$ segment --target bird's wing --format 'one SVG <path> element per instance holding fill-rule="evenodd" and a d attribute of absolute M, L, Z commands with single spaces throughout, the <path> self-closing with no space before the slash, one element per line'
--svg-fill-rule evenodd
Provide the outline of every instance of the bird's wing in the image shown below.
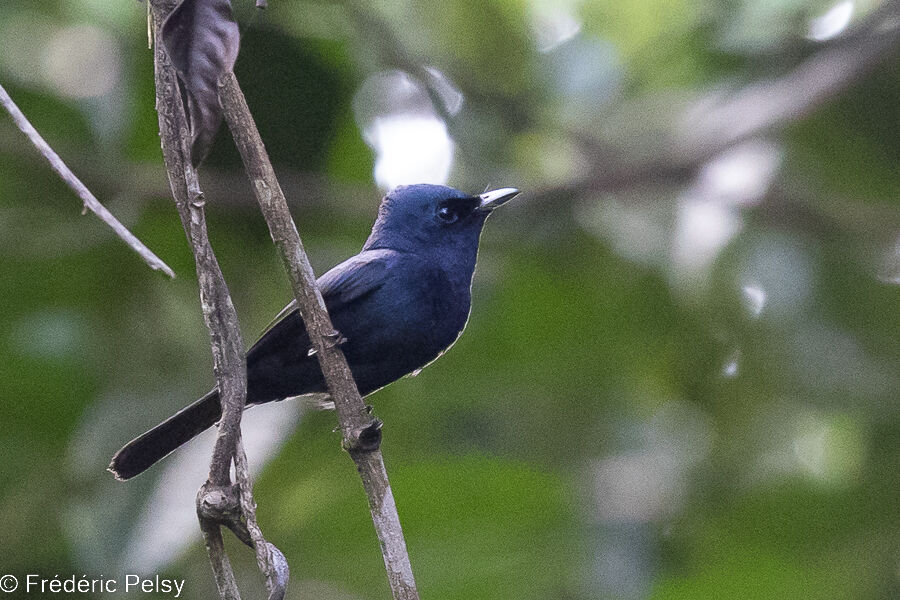
<path fill-rule="evenodd" d="M 297 308 L 297 302 L 295 298 L 281 310 L 263 330 L 260 335 L 260 339 L 264 336 L 289 315 L 295 312 Z"/>
<path fill-rule="evenodd" d="M 362 252 L 339 264 L 320 277 L 317 282 L 329 312 L 334 312 L 339 308 L 376 290 L 384 283 L 386 273 L 393 263 L 398 252 L 381 248 Z M 260 338 L 262 338 L 287 317 L 297 312 L 297 301 L 295 299 L 282 309 L 263 331 Z"/>
<path fill-rule="evenodd" d="M 385 249 L 377 249 L 365 251 L 336 266 L 319 278 L 318 285 L 329 311 L 337 310 L 338 308 L 373 292 L 384 284 L 387 272 L 395 264 L 399 252 Z"/>

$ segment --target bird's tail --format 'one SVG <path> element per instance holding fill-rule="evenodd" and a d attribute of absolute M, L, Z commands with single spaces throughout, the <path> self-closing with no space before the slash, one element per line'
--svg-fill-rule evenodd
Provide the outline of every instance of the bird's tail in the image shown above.
<path fill-rule="evenodd" d="M 138 475 L 179 447 L 220 420 L 221 410 L 218 391 L 214 389 L 198 400 L 127 444 L 115 454 L 108 469 L 120 480 L 126 480 Z"/>

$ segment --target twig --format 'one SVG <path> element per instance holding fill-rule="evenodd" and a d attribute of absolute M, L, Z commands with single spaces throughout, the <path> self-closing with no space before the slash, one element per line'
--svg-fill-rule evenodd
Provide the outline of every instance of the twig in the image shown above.
<path fill-rule="evenodd" d="M 18 127 L 29 139 L 34 146 L 49 162 L 51 167 L 78 196 L 83 202 L 85 209 L 89 209 L 103 221 L 124 241 L 136 252 L 137 252 L 152 269 L 162 271 L 170 277 L 175 277 L 174 271 L 148 248 L 106 209 L 68 167 L 31 124 L 2 86 L 0 84 L 0 104 L 7 110 Z"/>
<path fill-rule="evenodd" d="M 284 595 L 287 573 L 286 563 L 278 550 L 264 540 L 256 524 L 251 482 L 240 442 L 240 424 L 246 396 L 246 362 L 237 316 L 228 289 L 207 235 L 203 195 L 200 189 L 195 168 L 191 165 L 191 136 L 183 106 L 176 73 L 162 44 L 157 43 L 154 54 L 157 102 L 162 148 L 173 196 L 195 258 L 203 315 L 209 330 L 216 377 L 222 408 L 222 416 L 210 466 L 210 477 L 198 494 L 197 510 L 220 596 L 224 599 L 239 599 L 240 595 L 222 541 L 220 525 L 227 525 L 243 541 L 256 548 L 259 567 L 266 577 L 270 600 L 280 600 Z M 152 4 L 154 25 L 159 28 L 175 3 L 171 0 L 155 0 Z M 233 459 L 236 465 L 237 486 L 231 486 L 230 470 Z M 281 556 L 281 565 L 274 559 Z"/>
<path fill-rule="evenodd" d="M 171 194 L 164 165 L 151 161 L 131 161 L 113 156 L 102 165 L 78 155 L 69 160 L 73 168 L 80 172 L 84 181 L 96 190 L 121 202 L 140 205 L 159 198 L 168 198 Z M 320 173 L 303 171 L 284 166 L 279 168 L 279 179 L 291 210 L 313 211 L 325 208 L 345 216 L 363 217 L 367 220 L 370 216 L 364 206 L 366 200 L 370 200 L 375 190 L 374 186 L 349 182 L 337 182 Z M 205 196 L 215 199 L 216 206 L 256 210 L 245 174 L 236 171 L 204 164 L 200 177 Z M 0 122 L 0 153 L 8 153 L 36 165 L 44 159 L 30 151 L 30 145 L 20 140 L 18 133 Z M 60 143 L 57 148 L 64 150 L 71 147 Z M 109 207 L 115 211 L 114 201 L 110 200 Z"/>
<path fill-rule="evenodd" d="M 200 518 L 200 524 L 201 530 L 209 553 L 216 583 L 222 600 L 240 600 L 240 594 L 237 586 L 232 568 L 224 547 L 224 542 L 219 524 L 215 520 Z M 214 555 L 216 559 L 212 559 Z"/>
<path fill-rule="evenodd" d="M 244 515 L 244 523 L 238 521 L 246 532 L 249 540 L 243 537 L 243 531 L 237 531 L 232 527 L 236 535 L 255 549 L 257 561 L 265 573 L 269 600 L 280 600 L 284 597 L 289 576 L 289 569 L 287 561 L 282 553 L 272 544 L 266 541 L 256 520 L 256 507 L 252 494 L 252 484 L 248 462 L 240 437 L 238 437 L 235 455 L 235 470 L 239 491 L 240 512 Z"/>
<path fill-rule="evenodd" d="M 750 84 L 718 102 L 701 104 L 683 118 L 677 140 L 680 151 L 703 158 L 754 136 L 782 127 L 807 115 L 844 90 L 889 56 L 900 43 L 900 0 L 887 0 L 867 18 L 842 36 L 826 44 L 783 76 Z"/>
<path fill-rule="evenodd" d="M 340 346 L 340 333 L 335 331 L 316 283 L 315 277 L 264 146 L 237 81 L 232 73 L 222 79 L 219 93 L 226 121 L 241 155 L 272 237 L 288 273 L 298 306 L 337 411 L 345 449 L 350 453 L 360 474 L 368 499 L 372 517 L 380 544 L 394 600 L 418 600 L 418 595 L 396 507 L 380 450 L 381 423 L 370 415 L 360 395 Z"/>

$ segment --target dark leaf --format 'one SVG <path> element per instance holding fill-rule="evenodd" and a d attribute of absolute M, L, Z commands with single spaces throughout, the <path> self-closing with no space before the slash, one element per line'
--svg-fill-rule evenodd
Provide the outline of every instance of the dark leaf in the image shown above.
<path fill-rule="evenodd" d="M 192 131 L 192 161 L 196 166 L 207 153 L 222 119 L 221 108 L 218 99 L 217 84 L 221 77 L 232 70 L 238 53 L 239 45 L 239 29 L 233 18 L 229 0 L 183 0 L 170 14 L 162 28 L 162 41 L 178 73 L 186 92 L 188 113 Z"/>

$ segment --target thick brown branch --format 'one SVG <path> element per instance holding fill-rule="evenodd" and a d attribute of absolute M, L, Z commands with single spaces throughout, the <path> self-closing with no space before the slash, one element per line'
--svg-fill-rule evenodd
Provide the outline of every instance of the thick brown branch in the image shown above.
<path fill-rule="evenodd" d="M 337 411 L 344 444 L 357 466 L 367 495 L 373 520 L 381 546 L 392 594 L 395 600 L 415 600 L 418 595 L 400 523 L 379 445 L 381 424 L 370 416 L 361 397 L 339 344 L 340 333 L 335 331 L 316 283 L 315 277 L 264 146 L 237 81 L 233 75 L 227 75 L 220 84 L 220 98 L 226 119 L 269 227 L 271 236 L 279 251 L 291 281 L 292 288 Z"/>
<path fill-rule="evenodd" d="M 216 376 L 223 412 L 210 473 L 210 481 L 217 486 L 230 485 L 230 466 L 240 427 L 240 421 L 246 393 L 246 381 L 243 344 L 240 337 L 238 319 L 219 265 L 208 239 L 204 207 L 205 201 L 197 179 L 197 173 L 190 163 L 190 134 L 183 108 L 176 75 L 161 44 L 156 45 L 155 56 L 157 104 L 163 153 L 173 195 L 195 259 L 204 319 L 209 329 Z M 158 5 L 168 3 L 156 2 L 153 6 L 157 25 L 162 21 Z"/>
<path fill-rule="evenodd" d="M 83 202 L 85 209 L 90 210 L 109 226 L 125 243 L 141 256 L 146 263 L 154 270 L 160 270 L 171 277 L 175 276 L 173 270 L 147 247 L 106 209 L 80 180 L 68 167 L 31 124 L 2 86 L 0 84 L 0 103 L 9 113 L 17 126 L 28 138 L 35 147 L 49 163 L 51 167 L 76 194 Z"/>
<path fill-rule="evenodd" d="M 221 525 L 227 525 L 244 541 L 256 547 L 260 570 L 266 575 L 270 600 L 283 599 L 287 578 L 286 562 L 276 548 L 265 541 L 257 525 L 247 462 L 240 444 L 240 424 L 246 397 L 246 362 L 237 316 L 225 281 L 207 235 L 203 197 L 195 169 L 191 163 L 191 136 L 185 114 L 176 73 L 162 44 L 157 44 L 154 52 L 156 79 L 157 107 L 163 153 L 173 196 L 195 259 L 203 315 L 209 331 L 215 371 L 222 413 L 210 467 L 209 479 L 198 494 L 197 505 L 198 515 L 220 595 L 224 599 L 240 599 L 239 593 L 222 540 Z M 157 0 L 152 3 L 152 16 L 157 32 L 174 5 L 171 0 Z M 237 487 L 231 485 L 230 470 L 233 460 L 236 465 Z"/>

